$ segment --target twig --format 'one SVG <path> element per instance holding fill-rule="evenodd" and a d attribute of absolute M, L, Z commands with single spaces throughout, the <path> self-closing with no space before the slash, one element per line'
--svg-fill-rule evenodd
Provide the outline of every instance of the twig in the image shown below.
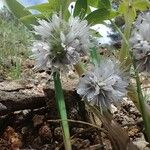
<path fill-rule="evenodd" d="M 98 129 L 99 130 L 105 133 L 105 134 L 109 133 L 107 131 L 102 128 L 101 128 L 98 126 L 87 122 L 76 120 L 68 119 L 68 122 L 76 123 L 81 124 L 87 125 Z M 61 122 L 61 119 L 56 119 L 58 120 L 46 120 L 49 122 Z"/>

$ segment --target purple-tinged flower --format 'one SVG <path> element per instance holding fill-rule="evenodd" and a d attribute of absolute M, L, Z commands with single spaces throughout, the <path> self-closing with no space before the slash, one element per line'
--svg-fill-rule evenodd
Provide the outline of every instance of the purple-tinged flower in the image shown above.
<path fill-rule="evenodd" d="M 150 72 L 150 12 L 147 12 L 140 14 L 137 19 L 135 23 L 133 31 L 131 35 L 130 42 L 133 50 L 133 54 L 135 58 L 135 60 L 137 64 L 137 69 L 141 72 Z"/>
<path fill-rule="evenodd" d="M 114 61 L 116 60 L 112 60 L 108 59 L 110 60 L 102 60 L 98 68 L 97 66 L 93 71 L 89 72 L 84 76 L 81 78 L 77 87 L 77 93 L 85 98 L 91 103 L 98 106 L 108 108 L 106 109 L 110 109 L 111 102 L 112 103 L 116 103 L 120 100 L 126 95 L 127 91 L 126 89 L 128 85 L 127 79 L 124 77 L 123 73 L 124 72 L 119 69 L 119 66 L 117 62 Z"/>
<path fill-rule="evenodd" d="M 41 36 L 40 40 L 34 41 L 32 49 L 33 53 L 32 57 L 36 58 L 37 63 L 35 67 L 35 68 L 39 69 L 48 68 L 46 67 L 61 69 L 65 67 L 63 66 L 69 65 L 73 65 L 77 63 L 80 59 L 80 55 L 82 54 L 86 54 L 89 48 L 90 43 L 89 36 L 89 29 L 88 22 L 85 20 L 80 20 L 80 18 L 79 17 L 75 17 L 75 18 L 71 16 L 67 22 L 59 17 L 55 14 L 52 17 L 52 19 L 48 21 L 44 20 L 40 20 L 38 21 L 39 25 L 33 25 L 35 34 Z"/>

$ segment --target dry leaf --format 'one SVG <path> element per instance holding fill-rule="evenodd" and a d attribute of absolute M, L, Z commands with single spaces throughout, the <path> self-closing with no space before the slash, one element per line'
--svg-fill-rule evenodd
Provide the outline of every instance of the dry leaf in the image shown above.
<path fill-rule="evenodd" d="M 21 137 L 16 133 L 12 127 L 8 126 L 5 131 L 3 135 L 3 138 L 8 141 L 9 141 L 9 142 L 11 146 L 10 145 L 11 149 L 12 150 L 20 150 L 21 145 L 22 147 Z"/>

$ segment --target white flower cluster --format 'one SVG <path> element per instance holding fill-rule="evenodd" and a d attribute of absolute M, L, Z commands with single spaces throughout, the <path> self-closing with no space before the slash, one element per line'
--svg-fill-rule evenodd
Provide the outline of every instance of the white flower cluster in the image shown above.
<path fill-rule="evenodd" d="M 86 54 L 91 45 L 90 39 L 88 22 L 85 20 L 81 20 L 77 17 L 70 17 L 68 21 L 63 20 L 54 13 L 51 20 L 48 21 L 44 20 L 39 20 L 37 26 L 35 25 L 33 26 L 34 30 L 33 32 L 41 38 L 38 40 L 34 41 L 32 49 L 33 53 L 32 57 L 36 58 L 36 64 L 35 68 L 39 69 L 52 68 L 56 68 L 60 70 L 64 69 L 64 66 L 69 65 L 73 65 L 77 63 L 80 59 L 80 54 Z M 77 93 L 84 97 L 93 104 L 101 107 L 105 107 L 109 109 L 111 102 L 117 102 L 125 96 L 127 92 L 126 87 L 128 86 L 128 82 L 124 78 L 122 72 L 119 67 L 117 62 L 114 60 L 107 59 L 109 60 L 102 60 L 100 65 L 80 79 L 77 89 Z"/>
<path fill-rule="evenodd" d="M 141 72 L 150 72 L 150 12 L 146 12 L 144 13 L 139 15 L 135 23 L 135 27 L 132 33 L 130 40 L 131 45 L 133 49 L 133 53 L 136 60 L 138 70 Z"/>
<path fill-rule="evenodd" d="M 86 20 L 82 20 L 81 21 L 79 17 L 70 17 L 68 21 L 63 20 L 55 14 L 52 17 L 52 19 L 48 21 L 44 20 L 40 20 L 38 21 L 39 25 L 35 25 L 33 26 L 34 30 L 34 33 L 40 37 L 40 40 L 36 40 L 33 44 L 33 45 L 32 49 L 33 53 L 32 57 L 36 59 L 37 64 L 36 64 L 35 68 L 39 69 L 43 69 L 48 67 L 51 68 L 55 68 L 62 69 L 63 66 L 68 65 L 73 65 L 77 63 L 80 59 L 80 55 L 86 53 L 89 47 L 90 42 L 89 41 L 89 28 L 88 23 Z"/>
<path fill-rule="evenodd" d="M 127 91 L 126 89 L 128 85 L 128 83 L 127 79 L 124 78 L 123 73 L 119 68 L 119 64 L 113 60 L 109 59 L 107 60 L 102 60 L 98 68 L 97 66 L 94 71 L 88 73 L 83 77 L 80 80 L 77 89 L 77 93 L 83 96 L 84 99 L 84 97 L 94 105 L 95 105 L 109 109 L 112 102 L 114 103 L 119 101 L 120 100 L 126 95 Z"/>

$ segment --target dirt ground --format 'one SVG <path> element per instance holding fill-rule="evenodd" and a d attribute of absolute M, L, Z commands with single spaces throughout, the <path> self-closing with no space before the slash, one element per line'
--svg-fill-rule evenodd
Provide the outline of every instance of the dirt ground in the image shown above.
<path fill-rule="evenodd" d="M 53 83 L 51 79 L 49 78 L 49 74 L 45 72 L 39 72 L 34 75 L 32 70 L 27 67 L 29 62 L 26 62 L 22 79 L 14 81 L 3 79 L 0 80 L 0 144 L 0 150 L 57 150 L 63 150 L 63 135 L 61 130 L 59 117 L 55 102 L 54 96 Z M 119 132 L 114 130 L 113 136 L 107 135 L 106 130 L 108 133 L 110 129 L 106 129 L 102 121 L 95 119 L 93 122 L 93 117 L 88 111 L 84 103 L 81 99 L 76 93 L 74 89 L 77 82 L 77 77 L 73 72 L 68 75 L 63 76 L 63 80 L 62 82 L 65 95 L 70 129 L 72 146 L 73 150 L 109 150 L 114 149 L 110 137 L 114 137 L 115 140 L 123 138 L 121 134 L 119 138 Z M 129 136 L 130 142 L 135 145 L 141 150 L 146 150 L 150 149 L 149 143 L 147 143 L 145 138 L 143 121 L 141 115 L 137 109 L 131 101 L 125 98 L 118 107 L 112 106 L 112 116 L 113 122 L 117 123 L 122 130 Z M 143 88 L 148 87 L 147 81 L 143 80 L 144 84 Z M 119 146 L 118 146 L 118 150 L 125 150 Z M 120 144 L 118 141 L 115 145 Z"/>

